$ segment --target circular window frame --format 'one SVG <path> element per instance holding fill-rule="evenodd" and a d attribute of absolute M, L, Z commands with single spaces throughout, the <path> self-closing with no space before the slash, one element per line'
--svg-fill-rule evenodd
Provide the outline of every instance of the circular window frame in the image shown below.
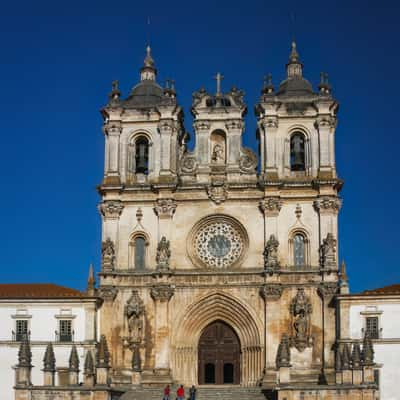
<path fill-rule="evenodd" d="M 249 240 L 247 232 L 243 225 L 236 219 L 230 216 L 221 214 L 214 215 L 210 215 L 203 218 L 194 225 L 190 231 L 187 240 L 187 253 L 194 266 L 198 268 L 200 267 L 205 269 L 214 271 L 219 270 L 227 270 L 236 268 L 241 265 L 247 253 L 249 246 Z M 240 235 L 242 242 L 242 251 L 238 258 L 231 264 L 225 267 L 218 267 L 212 266 L 203 261 L 198 254 L 195 244 L 195 238 L 202 229 L 213 223 L 223 223 L 231 225 Z"/>

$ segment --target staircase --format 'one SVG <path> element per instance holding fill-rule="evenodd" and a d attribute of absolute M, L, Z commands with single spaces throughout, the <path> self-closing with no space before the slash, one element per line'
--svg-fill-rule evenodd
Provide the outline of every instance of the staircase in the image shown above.
<path fill-rule="evenodd" d="M 259 387 L 243 387 L 236 385 L 205 385 L 197 387 L 196 400 L 266 400 L 266 398 Z M 137 388 L 130 390 L 123 395 L 120 400 L 163 400 L 163 388 L 159 387 L 137 387 Z M 171 388 L 170 400 L 176 400 L 176 394 L 177 386 L 173 385 Z M 185 399 L 189 399 L 189 388 L 185 386 Z"/>

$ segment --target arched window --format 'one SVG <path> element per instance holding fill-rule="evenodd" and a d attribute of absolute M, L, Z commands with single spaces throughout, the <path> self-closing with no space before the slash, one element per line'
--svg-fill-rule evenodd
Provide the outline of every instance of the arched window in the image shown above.
<path fill-rule="evenodd" d="M 136 140 L 135 145 L 135 173 L 137 173 L 148 174 L 149 160 L 149 143 L 147 139 L 147 138 L 141 136 Z"/>
<path fill-rule="evenodd" d="M 290 167 L 291 171 L 305 171 L 305 139 L 303 133 L 296 132 L 291 136 L 290 145 Z"/>
<path fill-rule="evenodd" d="M 305 239 L 304 235 L 300 233 L 296 233 L 293 238 L 293 255 L 294 265 L 297 266 L 303 266 L 306 264 L 305 255 Z"/>
<path fill-rule="evenodd" d="M 145 257 L 146 255 L 146 243 L 145 238 L 139 236 L 135 238 L 134 243 L 134 266 L 136 270 L 144 270 L 146 267 Z"/>

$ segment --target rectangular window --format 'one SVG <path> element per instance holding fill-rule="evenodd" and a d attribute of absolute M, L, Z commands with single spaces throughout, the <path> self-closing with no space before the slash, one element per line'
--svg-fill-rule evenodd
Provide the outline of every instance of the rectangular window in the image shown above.
<path fill-rule="evenodd" d="M 17 341 L 21 341 L 27 339 L 28 339 L 28 320 L 16 320 L 16 331 L 15 340 Z"/>
<path fill-rule="evenodd" d="M 366 317 L 366 333 L 370 338 L 374 339 L 378 339 L 379 337 L 379 324 L 378 317 Z"/>
<path fill-rule="evenodd" d="M 70 320 L 60 320 L 59 323 L 59 332 L 60 330 L 59 337 L 59 341 L 64 342 L 71 342 L 72 340 L 72 321 Z"/>

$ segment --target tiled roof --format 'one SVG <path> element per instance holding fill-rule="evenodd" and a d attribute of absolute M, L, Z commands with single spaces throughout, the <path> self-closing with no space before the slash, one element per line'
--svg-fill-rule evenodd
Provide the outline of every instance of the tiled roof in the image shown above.
<path fill-rule="evenodd" d="M 360 293 L 362 295 L 385 295 L 383 294 L 391 295 L 395 294 L 396 295 L 400 295 L 400 284 L 392 284 L 394 285 L 385 286 L 385 287 L 368 290 L 366 290 Z"/>
<path fill-rule="evenodd" d="M 74 289 L 56 285 L 54 284 L 42 283 L 34 284 L 0 284 L 0 299 L 11 298 L 76 298 L 85 297 L 85 294 L 79 291 Z"/>

